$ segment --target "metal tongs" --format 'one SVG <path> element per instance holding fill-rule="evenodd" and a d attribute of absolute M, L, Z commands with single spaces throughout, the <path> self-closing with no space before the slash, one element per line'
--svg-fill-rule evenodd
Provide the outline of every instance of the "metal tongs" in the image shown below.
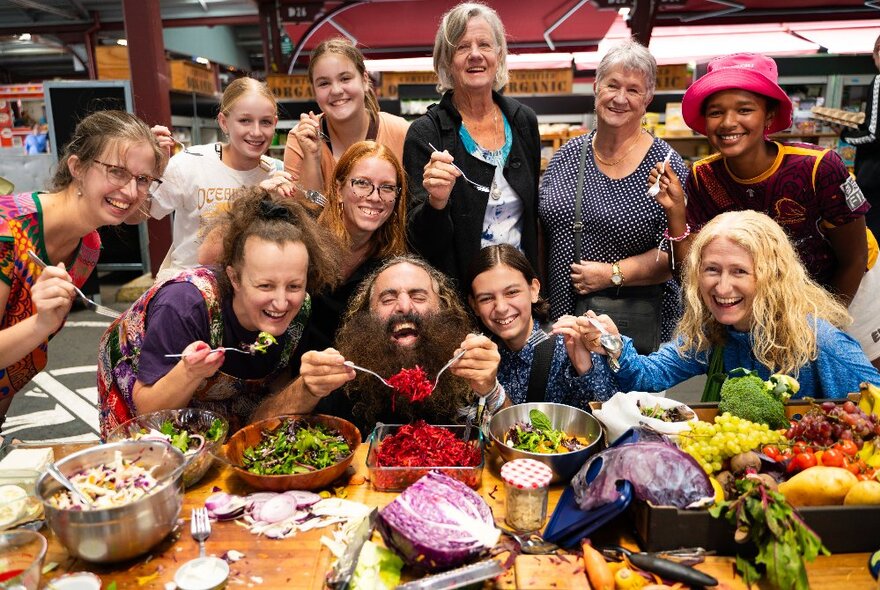
<path fill-rule="evenodd" d="M 665 579 L 700 587 L 707 586 L 715 586 L 719 583 L 716 578 L 694 568 L 690 564 L 701 563 L 709 552 L 702 548 L 692 548 L 656 553 L 635 552 L 620 546 L 613 545 L 600 548 L 601 553 L 605 556 L 618 561 L 625 560 L 640 569 L 654 573 Z"/>

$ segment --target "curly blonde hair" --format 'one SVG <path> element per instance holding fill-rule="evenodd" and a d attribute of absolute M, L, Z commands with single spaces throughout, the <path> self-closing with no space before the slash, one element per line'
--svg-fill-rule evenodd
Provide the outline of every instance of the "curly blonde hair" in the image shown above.
<path fill-rule="evenodd" d="M 753 341 L 753 353 L 757 361 L 776 372 L 796 375 L 801 367 L 818 357 L 817 325 L 820 318 L 841 329 L 852 322 L 847 309 L 828 292 L 810 278 L 783 229 L 765 214 L 747 210 L 723 213 L 706 224 L 695 238 L 688 254 L 683 280 L 684 314 L 677 328 L 677 335 L 681 337 L 680 353 L 690 350 L 700 352 L 723 345 L 727 338 L 727 327 L 716 320 L 704 302 L 700 287 L 704 250 L 715 239 L 726 238 L 748 252 L 754 265 L 755 290 L 750 329 Z"/>
<path fill-rule="evenodd" d="M 389 218 L 375 231 L 370 239 L 372 243 L 372 254 L 382 258 L 400 255 L 406 252 L 406 203 L 408 198 L 406 175 L 399 161 L 392 151 L 383 144 L 372 141 L 360 141 L 349 147 L 339 160 L 334 170 L 334 181 L 329 184 L 327 192 L 328 204 L 321 213 L 318 219 L 319 223 L 329 229 L 346 246 L 351 246 L 350 236 L 344 225 L 341 188 L 348 183 L 351 172 L 358 163 L 367 158 L 378 158 L 391 164 L 395 171 L 396 185 L 401 189 Z"/>

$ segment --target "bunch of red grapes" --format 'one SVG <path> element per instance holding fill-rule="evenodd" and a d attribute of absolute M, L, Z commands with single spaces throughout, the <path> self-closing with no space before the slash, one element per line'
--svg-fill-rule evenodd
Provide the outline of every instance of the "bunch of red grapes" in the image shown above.
<path fill-rule="evenodd" d="M 865 414 L 853 401 L 847 401 L 840 405 L 827 401 L 819 405 L 815 405 L 796 423 L 791 426 L 786 433 L 786 437 L 791 440 L 803 440 L 812 445 L 829 446 L 841 440 L 853 440 L 860 450 L 865 441 L 880 435 L 880 424 L 876 416 Z"/>

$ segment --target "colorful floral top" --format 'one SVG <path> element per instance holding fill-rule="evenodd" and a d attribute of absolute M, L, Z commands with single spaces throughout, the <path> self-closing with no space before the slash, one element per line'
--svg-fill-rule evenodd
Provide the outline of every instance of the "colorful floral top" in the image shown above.
<path fill-rule="evenodd" d="M 129 310 L 112 323 L 101 339 L 98 362 L 98 385 L 101 433 L 104 437 L 117 426 L 138 414 L 131 394 L 138 377 L 148 318 L 148 306 L 162 287 L 172 283 L 188 282 L 197 288 L 205 301 L 208 322 L 202 339 L 214 348 L 224 345 L 224 334 L 227 318 L 223 317 L 224 304 L 214 272 L 209 267 L 197 267 L 155 284 L 135 302 Z M 311 311 L 311 300 L 307 295 L 302 306 L 285 333 L 278 339 L 281 350 L 278 361 L 267 375 L 257 378 L 242 378 L 220 371 L 203 382 L 194 393 L 189 405 L 214 411 L 229 419 L 231 433 L 247 424 L 252 413 L 268 394 L 268 385 L 288 366 L 292 354 L 300 340 Z"/>
<path fill-rule="evenodd" d="M 37 192 L 0 196 L 0 280 L 11 289 L 0 324 L 1 331 L 32 316 L 35 312 L 31 298 L 31 287 L 42 271 L 29 257 L 28 250 L 32 250 L 44 261 L 51 262 L 44 243 L 42 207 Z M 47 364 L 48 339 L 23 358 L 8 367 L 0 368 L 0 399 L 5 399 L 19 391 Z M 67 270 L 76 286 L 81 288 L 96 266 L 100 252 L 100 238 L 97 231 L 92 231 L 81 240 L 74 262 Z"/>

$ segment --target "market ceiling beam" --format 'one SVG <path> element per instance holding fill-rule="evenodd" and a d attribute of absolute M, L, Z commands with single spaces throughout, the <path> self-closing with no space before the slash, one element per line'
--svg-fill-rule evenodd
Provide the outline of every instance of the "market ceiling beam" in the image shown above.
<path fill-rule="evenodd" d="M 35 0 L 8 0 L 15 5 L 24 8 L 28 8 L 70 20 L 78 20 L 77 16 L 73 13 L 54 6 L 50 6 Z"/>
<path fill-rule="evenodd" d="M 636 40 L 646 47 L 649 45 L 655 22 L 659 3 L 657 0 L 635 0 L 629 15 L 629 26 Z"/>
<path fill-rule="evenodd" d="M 77 11 L 80 15 L 81 18 L 86 19 L 90 18 L 89 12 L 85 7 L 80 0 L 67 0 Z"/>

